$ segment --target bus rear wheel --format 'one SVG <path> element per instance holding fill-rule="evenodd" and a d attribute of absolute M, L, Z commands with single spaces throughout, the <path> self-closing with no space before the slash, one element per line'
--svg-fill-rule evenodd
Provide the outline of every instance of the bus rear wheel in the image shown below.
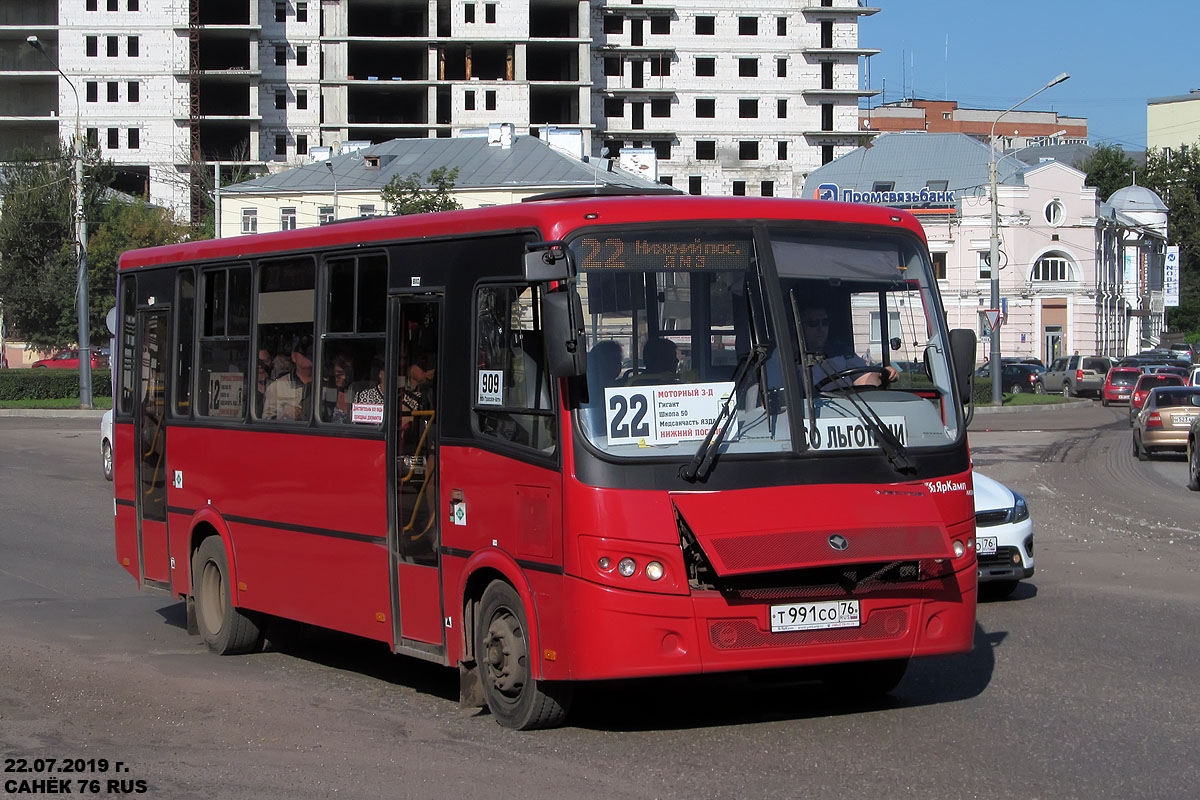
<path fill-rule="evenodd" d="M 220 537 L 215 535 L 205 538 L 192 556 L 192 587 L 199 633 L 209 650 L 220 655 L 229 655 L 247 653 L 258 649 L 262 641 L 261 628 L 253 618 L 233 606 L 231 601 L 230 574 L 224 546 Z"/>
<path fill-rule="evenodd" d="M 535 680 L 531 676 L 528 630 L 525 611 L 520 596 L 509 584 L 495 580 L 487 586 L 481 598 L 475 629 L 475 654 L 484 695 L 489 709 L 502 726 L 519 730 L 528 730 L 555 727 L 562 723 L 570 706 L 572 688 L 570 684 Z"/>

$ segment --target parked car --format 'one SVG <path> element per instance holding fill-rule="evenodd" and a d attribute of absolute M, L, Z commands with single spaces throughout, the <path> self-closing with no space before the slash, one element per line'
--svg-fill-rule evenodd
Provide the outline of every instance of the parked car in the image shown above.
<path fill-rule="evenodd" d="M 1134 386 L 1143 372 L 1135 367 L 1123 367 L 1117 366 L 1110 369 L 1106 375 L 1105 383 L 1102 392 L 1102 405 L 1107 406 L 1113 403 L 1128 403 Z"/>
<path fill-rule="evenodd" d="M 1132 434 L 1133 454 L 1139 460 L 1147 460 L 1154 452 L 1167 451 L 1186 451 L 1192 423 L 1200 417 L 1200 390 L 1187 386 L 1155 387 L 1149 394 L 1135 420 Z"/>
<path fill-rule="evenodd" d="M 1186 342 L 1177 342 L 1166 345 L 1166 349 L 1175 357 L 1192 362 L 1195 360 L 1195 351 L 1194 347 Z"/>
<path fill-rule="evenodd" d="M 102 470 L 105 478 L 109 481 L 113 480 L 113 464 L 112 427 L 113 411 L 109 408 L 102 417 L 100 428 L 100 447 L 102 463 Z"/>
<path fill-rule="evenodd" d="M 1090 356 L 1074 355 L 1055 359 L 1047 370 L 1044 379 L 1047 391 L 1060 392 L 1067 396 L 1074 397 L 1086 392 L 1101 394 L 1106 374 L 1113 365 L 1112 360 L 1105 356 L 1094 355 Z"/>
<path fill-rule="evenodd" d="M 1192 386 L 1196 386 L 1200 385 L 1200 366 L 1193 366 L 1189 372 L 1188 385 Z"/>
<path fill-rule="evenodd" d="M 1031 393 L 1042 394 L 1046 392 L 1042 377 L 1042 373 L 1036 365 L 1013 363 L 1004 364 L 1001 371 L 1003 392 L 1017 394 L 1026 392 Z"/>
<path fill-rule="evenodd" d="M 1183 386 L 1183 381 L 1178 375 L 1143 373 L 1135 384 L 1129 400 L 1129 421 L 1132 426 L 1138 414 L 1142 408 L 1152 390 L 1160 387 Z"/>
<path fill-rule="evenodd" d="M 61 351 L 49 358 L 34 362 L 30 367 L 37 368 L 78 369 L 80 365 L 79 351 L 75 349 Z M 97 349 L 92 349 L 91 354 L 91 369 L 107 368 L 109 364 L 107 357 L 101 354 Z"/>
<path fill-rule="evenodd" d="M 1185 360 L 1173 358 L 1166 354 L 1143 353 L 1137 355 L 1125 357 L 1118 362 L 1118 366 L 1124 366 L 1134 367 L 1145 370 L 1150 367 L 1159 366 L 1168 366 L 1190 368 L 1190 363 Z"/>
<path fill-rule="evenodd" d="M 976 548 L 980 597 L 997 599 L 1008 596 L 1016 589 L 1019 581 L 1034 575 L 1034 558 L 1033 525 L 1025 498 L 1002 484 L 975 471 L 973 476 L 976 525 Z"/>

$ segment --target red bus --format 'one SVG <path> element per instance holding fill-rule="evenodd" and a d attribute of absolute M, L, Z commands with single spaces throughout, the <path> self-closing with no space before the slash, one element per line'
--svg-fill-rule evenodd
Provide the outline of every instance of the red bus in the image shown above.
<path fill-rule="evenodd" d="M 187 601 L 189 626 L 218 654 L 252 652 L 273 619 L 287 618 L 385 642 L 396 652 L 459 668 L 464 702 L 486 704 L 502 725 L 523 729 L 560 724 L 576 681 L 826 665 L 829 679 L 862 692 L 893 689 L 911 657 L 966 651 L 972 646 L 976 590 L 973 507 L 966 429 L 974 334 L 948 330 L 921 226 L 904 211 L 819 201 L 642 196 L 560 199 L 420 216 L 375 219 L 127 252 L 120 262 L 115 426 L 116 558 L 141 584 Z"/>

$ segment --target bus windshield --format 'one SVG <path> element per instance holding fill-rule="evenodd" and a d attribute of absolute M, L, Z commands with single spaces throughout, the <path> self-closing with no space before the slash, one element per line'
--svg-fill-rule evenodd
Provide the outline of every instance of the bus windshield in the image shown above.
<path fill-rule="evenodd" d="M 572 240 L 588 346 L 587 401 L 580 406 L 579 423 L 590 443 L 608 456 L 622 458 L 689 457 L 704 441 L 719 418 L 719 453 L 801 453 L 812 457 L 886 452 L 895 464 L 897 453 L 955 443 L 964 425 L 952 382 L 948 337 L 928 257 L 918 239 L 894 234 L 779 225 L 767 227 L 685 228 L 586 232 Z"/>

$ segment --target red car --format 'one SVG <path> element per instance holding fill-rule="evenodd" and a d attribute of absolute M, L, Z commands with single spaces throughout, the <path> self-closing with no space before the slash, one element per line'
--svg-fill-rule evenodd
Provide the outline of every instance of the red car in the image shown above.
<path fill-rule="evenodd" d="M 31 364 L 32 368 L 78 369 L 80 365 L 79 350 L 64 350 L 47 359 L 40 360 Z M 106 357 L 93 348 L 91 352 L 91 365 L 92 369 L 108 368 L 109 363 Z"/>
<path fill-rule="evenodd" d="M 1113 367 L 1108 372 L 1101 391 L 1102 405 L 1107 406 L 1113 403 L 1128 403 L 1135 383 L 1143 372 L 1139 369 L 1134 367 Z"/>
<path fill-rule="evenodd" d="M 1130 425 L 1134 424 L 1135 419 L 1145 403 L 1151 391 L 1156 388 L 1170 386 L 1184 386 L 1184 380 L 1177 375 L 1160 373 L 1144 374 L 1137 380 L 1129 400 L 1129 417 Z"/>

